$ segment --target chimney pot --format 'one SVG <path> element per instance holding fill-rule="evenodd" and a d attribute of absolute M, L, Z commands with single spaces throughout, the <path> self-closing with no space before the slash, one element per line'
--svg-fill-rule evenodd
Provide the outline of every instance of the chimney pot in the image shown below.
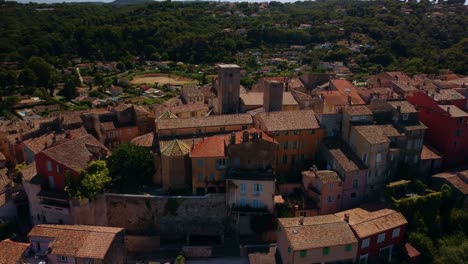
<path fill-rule="evenodd" d="M 302 225 L 304 225 L 304 216 L 300 216 L 299 224 Z"/>
<path fill-rule="evenodd" d="M 349 223 L 349 217 L 350 217 L 348 213 L 344 214 L 344 221 L 347 223 Z"/>

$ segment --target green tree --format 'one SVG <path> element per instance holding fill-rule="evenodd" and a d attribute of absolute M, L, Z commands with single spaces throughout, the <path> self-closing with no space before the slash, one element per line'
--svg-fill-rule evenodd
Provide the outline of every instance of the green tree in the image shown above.
<path fill-rule="evenodd" d="M 79 85 L 79 81 L 77 77 L 76 76 L 72 76 L 74 77 L 68 79 L 65 81 L 64 88 L 60 91 L 60 95 L 64 96 L 67 101 L 69 101 L 73 99 L 78 96 L 77 88 L 75 88 Z"/>
<path fill-rule="evenodd" d="M 79 177 L 76 178 L 69 174 L 66 175 L 66 185 L 65 190 L 69 195 L 71 197 L 75 198 L 80 199 L 85 197 L 89 199 L 94 199 L 98 193 L 100 193 L 112 180 L 109 173 L 106 162 L 101 160 L 96 161 L 92 161 L 86 170 L 81 171 Z"/>
<path fill-rule="evenodd" d="M 185 264 L 185 257 L 181 255 L 180 255 L 178 256 L 177 256 L 174 263 L 177 264 Z"/>
<path fill-rule="evenodd" d="M 18 83 L 26 87 L 29 87 L 34 86 L 37 80 L 37 78 L 35 74 L 31 69 L 28 68 L 20 72 L 18 79 Z"/>
<path fill-rule="evenodd" d="M 149 184 L 155 171 L 153 157 L 151 153 L 148 149 L 130 143 L 123 144 L 114 149 L 111 156 L 107 159 L 107 163 L 114 182 L 117 188 L 123 191 L 131 189 L 136 187 L 137 188 L 144 184 Z"/>
<path fill-rule="evenodd" d="M 52 69 L 51 65 L 42 58 L 40 57 L 33 56 L 28 60 L 28 64 L 29 68 L 33 71 L 37 78 L 37 82 L 36 83 L 38 86 L 49 87 L 52 73 Z"/>

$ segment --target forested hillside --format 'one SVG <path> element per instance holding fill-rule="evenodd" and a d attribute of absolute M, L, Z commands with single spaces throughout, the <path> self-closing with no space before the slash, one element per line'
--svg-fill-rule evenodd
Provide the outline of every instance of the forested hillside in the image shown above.
<path fill-rule="evenodd" d="M 359 56 L 338 46 L 327 52 L 319 51 L 311 53 L 304 61 L 311 64 L 319 60 L 338 60 L 346 62 L 352 59 L 362 68 L 397 69 L 412 73 L 435 72 L 439 69 L 450 69 L 457 73 L 467 73 L 468 53 L 468 18 L 466 5 L 434 5 L 426 1 L 413 4 L 396 1 L 328 1 L 323 3 L 313 2 L 301 2 L 290 4 L 274 2 L 269 4 L 245 3 L 234 4 L 207 2 L 161 2 L 117 7 L 109 4 L 60 4 L 50 5 L 6 3 L 0 7 L 0 61 L 26 61 L 32 56 L 39 56 L 59 68 L 69 65 L 69 59 L 77 56 L 90 60 L 124 60 L 129 56 L 138 56 L 150 60 L 171 60 L 198 64 L 234 61 L 236 53 L 248 49 L 266 50 L 294 45 L 306 45 L 310 47 L 327 42 L 348 41 L 358 35 L 361 42 L 371 47 Z M 298 28 L 302 24 L 310 24 L 309 29 Z"/>

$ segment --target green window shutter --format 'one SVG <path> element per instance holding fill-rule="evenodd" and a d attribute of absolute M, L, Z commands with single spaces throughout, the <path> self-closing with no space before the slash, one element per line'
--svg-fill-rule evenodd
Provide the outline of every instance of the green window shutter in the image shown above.
<path fill-rule="evenodd" d="M 347 244 L 346 246 L 345 244 L 345 250 L 346 252 L 350 252 L 352 248 L 352 245 L 351 244 Z"/>
<path fill-rule="evenodd" d="M 304 258 L 305 257 L 307 256 L 307 251 L 305 250 L 301 250 L 300 253 L 300 257 Z"/>
<path fill-rule="evenodd" d="M 288 253 L 291 253 L 291 249 L 292 248 L 288 247 Z"/>
<path fill-rule="evenodd" d="M 323 255 L 329 255 L 330 251 L 330 248 L 329 247 L 325 247 L 324 249 L 323 247 Z"/>

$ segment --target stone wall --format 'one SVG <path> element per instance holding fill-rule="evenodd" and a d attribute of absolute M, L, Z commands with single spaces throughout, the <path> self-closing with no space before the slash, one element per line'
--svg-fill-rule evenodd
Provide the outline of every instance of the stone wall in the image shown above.
<path fill-rule="evenodd" d="M 125 238 L 125 246 L 127 251 L 129 255 L 147 253 L 158 251 L 160 247 L 160 237 L 158 236 L 140 236 L 126 235 Z"/>
<path fill-rule="evenodd" d="M 203 196 L 161 196 L 139 195 L 106 194 L 107 222 L 109 226 L 121 227 L 125 228 L 127 234 L 132 235 L 178 235 L 185 236 L 189 235 L 204 236 L 218 236 L 224 234 L 224 224 L 226 216 L 226 204 L 224 194 L 210 194 Z"/>

